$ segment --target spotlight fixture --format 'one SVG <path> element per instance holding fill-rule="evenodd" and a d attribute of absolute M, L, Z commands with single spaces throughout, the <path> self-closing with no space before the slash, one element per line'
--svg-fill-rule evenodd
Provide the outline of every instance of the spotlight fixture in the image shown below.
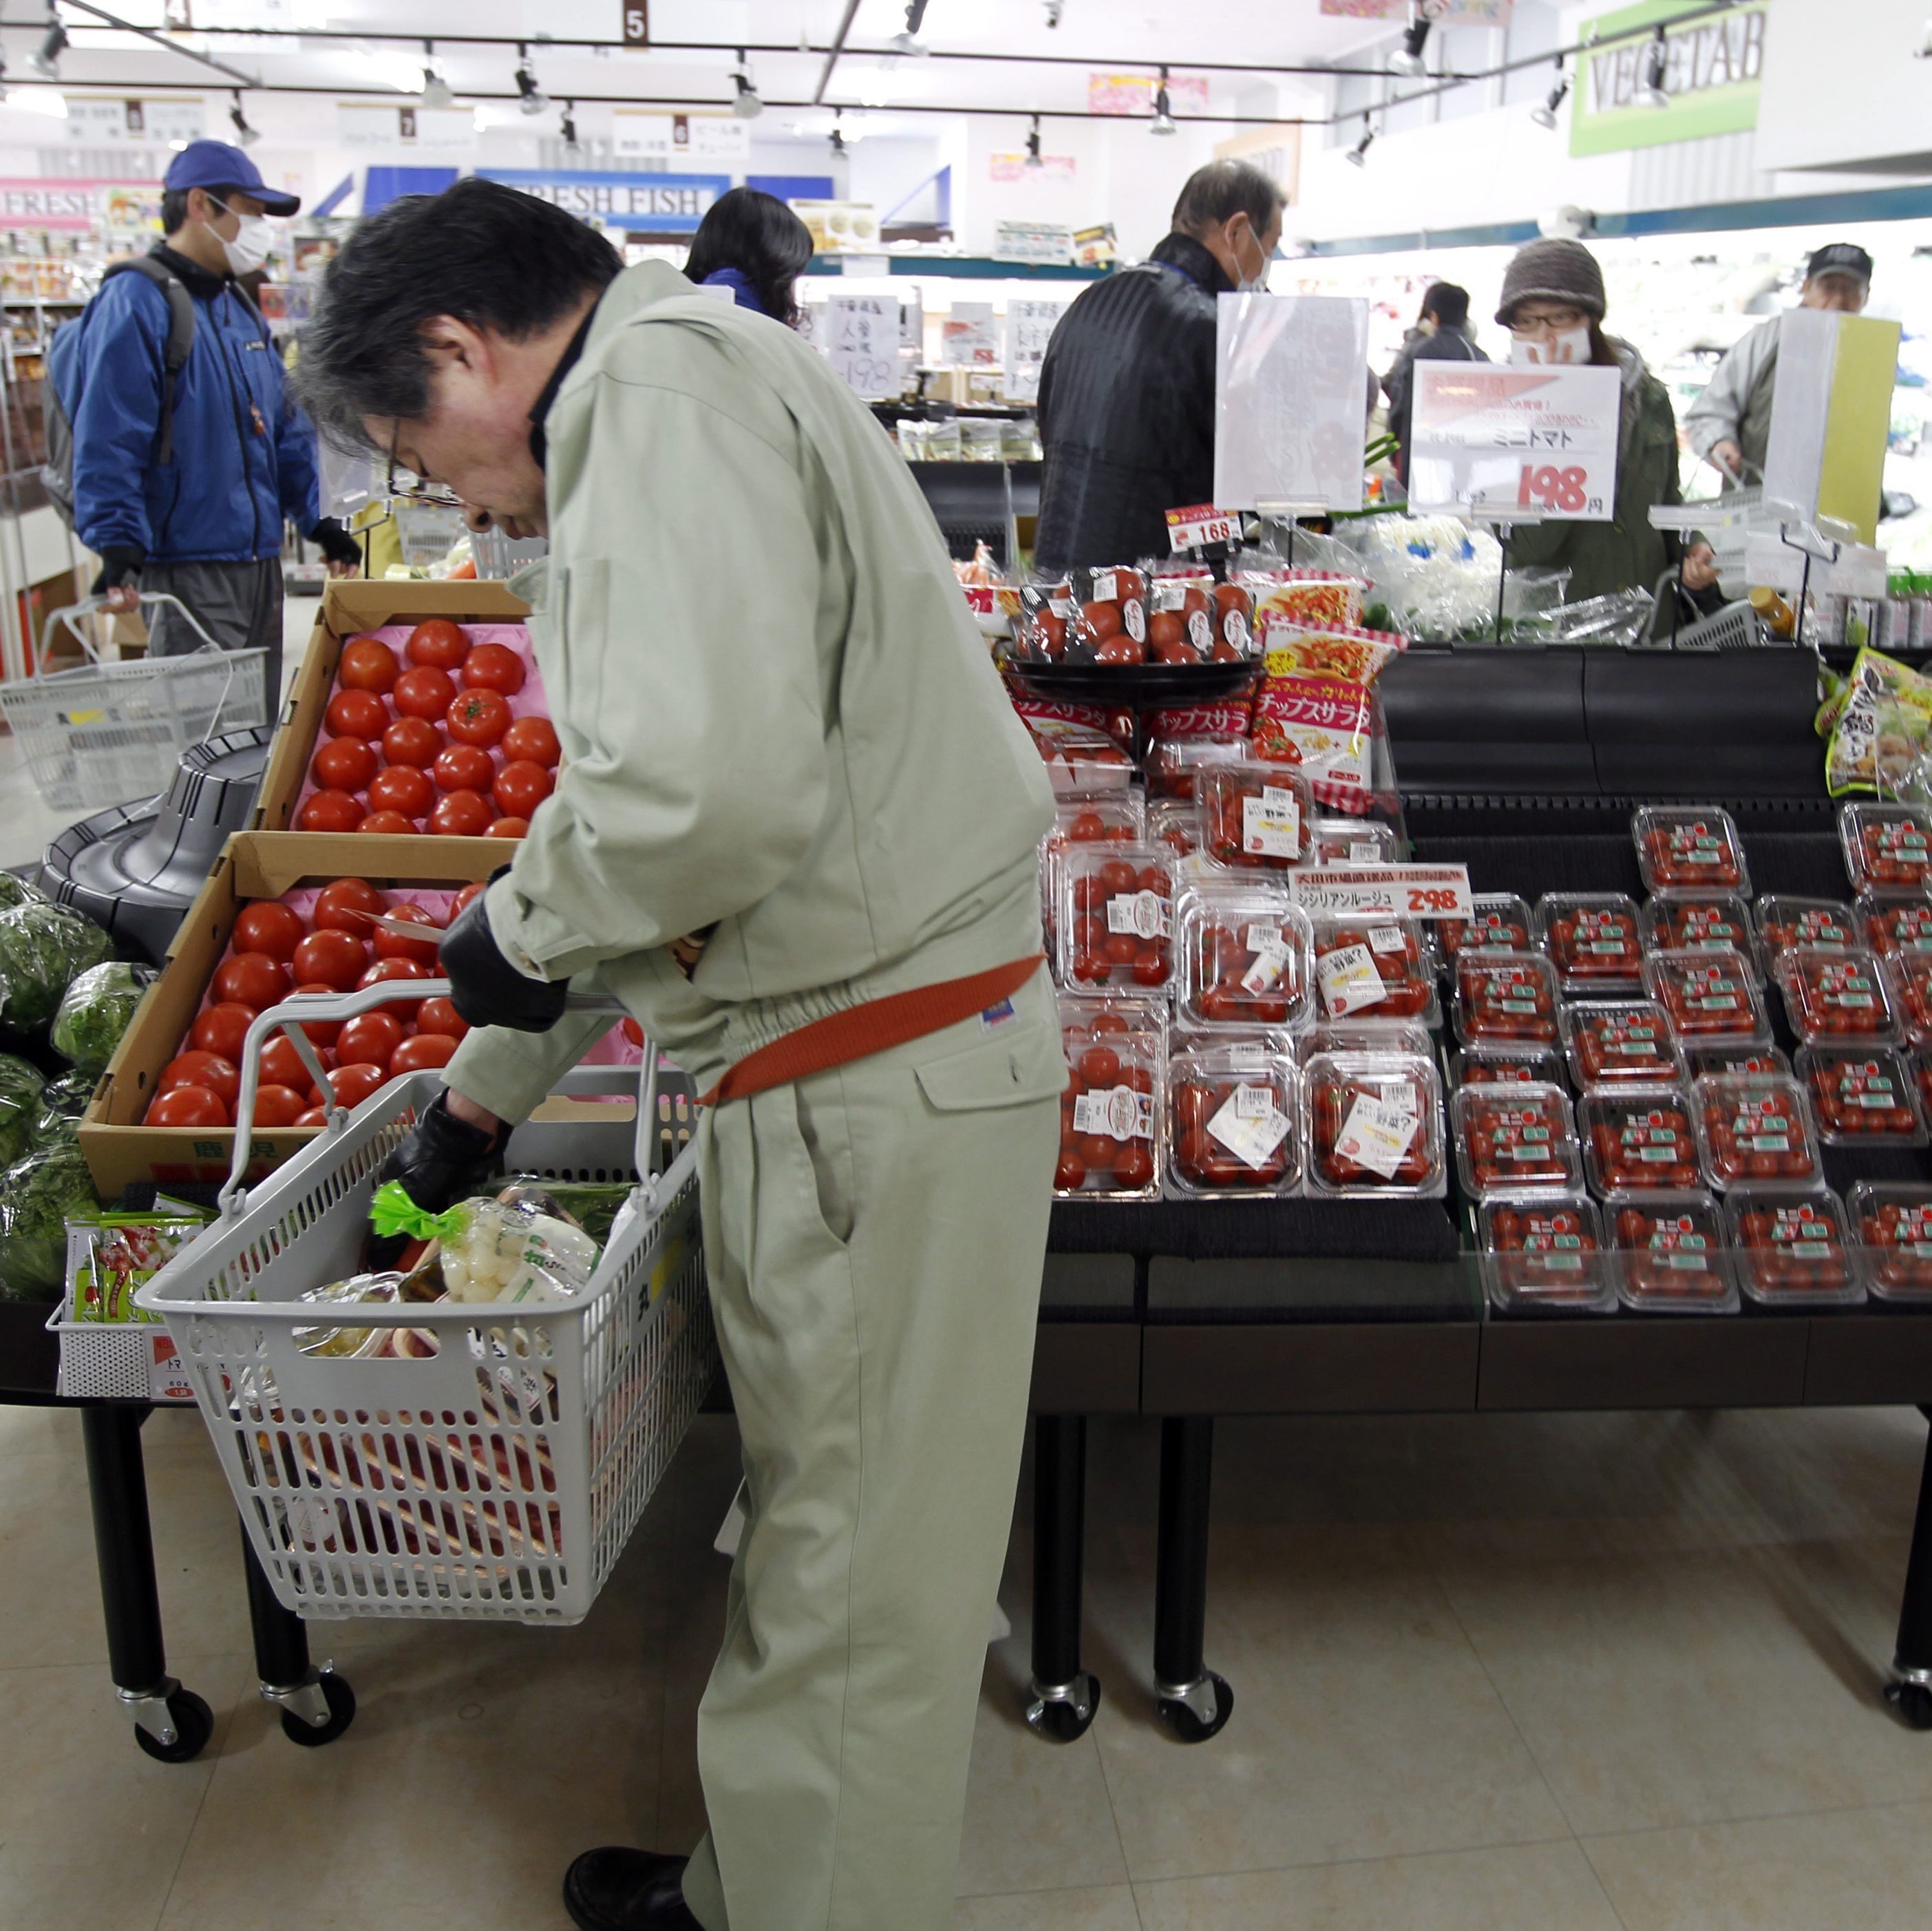
<path fill-rule="evenodd" d="M 235 92 L 229 117 L 234 130 L 237 143 L 244 149 L 251 146 L 260 140 L 260 132 L 251 126 L 244 117 L 241 93 L 238 89 Z"/>
<path fill-rule="evenodd" d="M 50 7 L 46 33 L 38 48 L 29 56 L 29 65 L 46 80 L 58 80 L 60 58 L 70 44 L 67 32 L 58 16 Z"/>
<path fill-rule="evenodd" d="M 1558 80 L 1543 104 L 1532 110 L 1531 117 L 1534 122 L 1547 129 L 1553 130 L 1556 128 L 1558 113 L 1570 91 L 1570 79 L 1562 71 L 1559 60 Z"/>
<path fill-rule="evenodd" d="M 1050 29 L 1057 29 L 1061 23 L 1064 11 L 1064 0 L 1046 0 L 1046 26 Z"/>
<path fill-rule="evenodd" d="M 529 116 L 544 113 L 549 104 L 548 98 L 541 89 L 526 44 L 518 43 L 520 63 L 514 77 L 519 97 L 520 112 Z"/>
<path fill-rule="evenodd" d="M 1422 0 L 1412 0 L 1409 21 L 1403 35 L 1402 46 L 1390 56 L 1387 64 L 1390 71 L 1403 76 L 1420 76 L 1425 71 L 1423 54 L 1430 31 L 1431 22 L 1426 17 Z"/>
<path fill-rule="evenodd" d="M 435 59 L 433 41 L 427 39 L 423 42 L 425 57 L 420 104 L 425 110 L 446 110 L 454 105 L 454 95 Z"/>
<path fill-rule="evenodd" d="M 1029 169 L 1038 170 L 1043 167 L 1040 116 L 1036 113 L 1032 117 L 1031 129 L 1026 138 L 1025 144 L 1026 155 L 1024 166 Z"/>
<path fill-rule="evenodd" d="M 563 147 L 567 155 L 580 154 L 580 145 L 574 116 L 574 102 L 566 101 L 564 104 L 560 129 Z"/>
<path fill-rule="evenodd" d="M 8 89 L 6 77 L 7 68 L 4 51 L 0 51 L 0 102 L 4 102 L 7 98 Z"/>
<path fill-rule="evenodd" d="M 1664 26 L 1660 23 L 1646 52 L 1643 84 L 1636 92 L 1636 104 L 1656 109 L 1666 109 L 1672 104 L 1664 85 L 1668 68 L 1669 55 Z"/>
<path fill-rule="evenodd" d="M 1348 163 L 1358 168 L 1365 167 L 1367 152 L 1376 138 L 1376 131 L 1365 115 L 1364 131 L 1358 141 L 1343 158 Z"/>
<path fill-rule="evenodd" d="M 755 119 L 762 111 L 763 104 L 752 83 L 745 49 L 738 50 L 738 65 L 732 75 L 735 90 L 731 110 L 736 116 L 742 119 Z"/>
<path fill-rule="evenodd" d="M 1922 59 L 1932 59 L 1932 17 L 1929 17 L 1922 31 L 1918 45 L 1914 49 L 1914 57 Z"/>
<path fill-rule="evenodd" d="M 927 0 L 910 0 L 905 9 L 905 26 L 888 44 L 893 53 L 910 56 L 924 56 L 929 50 L 926 44 L 917 37 L 926 8 Z"/>
<path fill-rule="evenodd" d="M 1163 65 L 1160 69 L 1160 77 L 1154 100 L 1154 114 L 1150 128 L 1150 134 L 1160 137 L 1172 137 L 1177 131 L 1177 126 L 1171 115 L 1169 97 L 1167 86 L 1169 70 Z"/>
<path fill-rule="evenodd" d="M 829 141 L 830 152 L 835 159 L 844 158 L 847 152 L 847 142 L 839 118 L 836 115 Z"/>

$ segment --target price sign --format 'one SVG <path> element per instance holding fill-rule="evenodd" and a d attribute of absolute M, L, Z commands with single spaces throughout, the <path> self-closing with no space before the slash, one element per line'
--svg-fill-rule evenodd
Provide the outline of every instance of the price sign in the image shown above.
<path fill-rule="evenodd" d="M 650 44 L 647 0 L 621 0 L 622 43 L 627 47 L 648 47 Z"/>
<path fill-rule="evenodd" d="M 1041 370 L 1049 341 L 1067 305 L 1055 301 L 1015 299 L 1007 304 L 1005 395 L 1010 401 L 1032 403 L 1037 401 Z"/>
<path fill-rule="evenodd" d="M 862 398 L 883 399 L 898 395 L 901 386 L 898 372 L 899 307 L 896 295 L 838 295 L 832 296 L 826 303 L 826 345 L 833 368 Z"/>
<path fill-rule="evenodd" d="M 1609 521 L 1613 516 L 1622 386 L 1620 371 L 1594 366 L 1525 366 L 1418 362 L 1409 459 L 1411 503 L 1419 509 L 1453 511 L 1503 521 Z"/>
<path fill-rule="evenodd" d="M 1300 869 L 1286 873 L 1292 897 L 1307 911 L 1350 917 L 1393 917 L 1432 920 L 1471 920 L 1474 914 L 1466 866 L 1398 865 Z"/>
<path fill-rule="evenodd" d="M 1214 497 L 1216 503 L 1243 509 L 1278 503 L 1351 509 L 1360 508 L 1364 488 L 1363 442 L 1368 404 L 1368 305 L 1362 298 L 1274 296 L 1250 292 L 1220 294 L 1217 299 L 1217 344 Z"/>
<path fill-rule="evenodd" d="M 1237 540 L 1242 533 L 1242 520 L 1238 514 L 1220 509 L 1211 505 L 1197 505 L 1167 509 L 1165 515 L 1172 551 L 1177 552 L 1214 543 L 1227 544 Z"/>

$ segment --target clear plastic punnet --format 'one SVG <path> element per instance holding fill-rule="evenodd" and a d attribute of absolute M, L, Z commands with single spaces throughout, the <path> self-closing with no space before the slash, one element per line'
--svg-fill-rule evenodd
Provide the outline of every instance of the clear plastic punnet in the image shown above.
<path fill-rule="evenodd" d="M 1879 956 L 1888 957 L 1906 953 L 1932 956 L 1932 898 L 1922 894 L 1899 895 L 1868 893 L 1860 894 L 1854 910 L 1862 928 L 1863 944 Z"/>
<path fill-rule="evenodd" d="M 1554 1049 L 1545 1047 L 1500 1044 L 1456 1048 L 1449 1058 L 1449 1074 L 1451 1091 L 1459 1091 L 1465 1086 L 1510 1086 L 1536 1084 L 1563 1085 L 1563 1061 Z"/>
<path fill-rule="evenodd" d="M 1906 1038 L 1916 1047 L 1932 1047 L 1932 956 L 1910 952 L 1897 953 L 1882 961 L 1880 969 L 1896 1015 Z"/>
<path fill-rule="evenodd" d="M 1527 900 L 1516 894 L 1479 894 L 1472 899 L 1473 918 L 1468 921 L 1450 920 L 1439 922 L 1440 939 L 1445 958 L 1452 962 L 1465 947 L 1496 950 L 1529 950 L 1536 946 L 1534 916 Z"/>
<path fill-rule="evenodd" d="M 1297 1071 L 1291 1055 L 1259 1038 L 1248 1042 L 1199 1045 L 1176 1051 L 1170 1059 L 1166 1090 L 1168 1191 L 1182 1197 L 1235 1197 L 1292 1192 L 1300 1180 L 1302 1161 Z"/>
<path fill-rule="evenodd" d="M 1171 975 L 1172 869 L 1169 854 L 1150 845 L 1070 844 L 1059 856 L 1055 940 L 1059 984 L 1071 990 L 1144 994 L 1166 987 Z"/>
<path fill-rule="evenodd" d="M 1040 847 L 1042 897 L 1046 935 L 1051 946 L 1058 927 L 1059 860 L 1066 851 L 1075 845 L 1138 844 L 1144 840 L 1144 800 L 1137 788 L 1089 797 L 1062 799 L 1057 803 L 1054 826 L 1044 836 Z"/>
<path fill-rule="evenodd" d="M 1706 1074 L 1766 1075 L 1791 1075 L 1794 1071 L 1792 1062 L 1780 1047 L 1768 1044 L 1693 1049 L 1688 1055 L 1689 1074 L 1694 1079 Z"/>
<path fill-rule="evenodd" d="M 1156 798 L 1146 806 L 1145 841 L 1166 849 L 1176 859 L 1188 857 L 1200 851 L 1201 844 L 1197 815 L 1191 800 L 1172 798 Z"/>
<path fill-rule="evenodd" d="M 1560 1086 L 1539 1085 L 1509 1088 L 1466 1086 L 1457 1091 L 1451 1103 L 1451 1122 L 1460 1178 L 1465 1194 L 1474 1200 L 1544 1188 L 1575 1191 L 1582 1186 L 1582 1164 L 1568 1098 Z"/>
<path fill-rule="evenodd" d="M 1696 1188 L 1617 1203 L 1609 1214 L 1621 1300 L 1630 1309 L 1664 1313 L 1720 1313 L 1736 1311 L 1741 1302 L 1725 1246 L 1726 1234 L 1719 1211 L 1708 1192 Z"/>
<path fill-rule="evenodd" d="M 1427 1027 L 1414 1022 L 1384 1022 L 1358 1026 L 1346 1022 L 1317 1023 L 1298 1039 L 1297 1045 L 1303 1064 L 1317 1053 L 1365 1053 L 1433 1056 L 1436 1042 Z"/>
<path fill-rule="evenodd" d="M 1616 893 L 1546 893 L 1536 908 L 1536 937 L 1556 967 L 1564 993 L 1573 996 L 1636 990 L 1641 975 L 1643 954 L 1636 905 L 1627 895 Z"/>
<path fill-rule="evenodd" d="M 1376 819 L 1324 815 L 1316 820 L 1309 863 L 1322 866 L 1394 863 L 1399 861 L 1401 842 L 1394 827 Z"/>
<path fill-rule="evenodd" d="M 1932 812 L 1918 806 L 1848 801 L 1840 807 L 1838 826 L 1848 876 L 1858 891 L 1920 892 L 1932 882 Z"/>
<path fill-rule="evenodd" d="M 1318 1194 L 1342 1197 L 1441 1197 L 1448 1190 L 1443 1104 L 1439 1075 L 1433 1059 L 1412 1055 L 1336 1053 L 1312 1055 L 1303 1074 L 1310 1185 Z"/>
<path fill-rule="evenodd" d="M 1306 861 L 1313 846 L 1314 824 L 1313 798 L 1306 779 L 1291 766 L 1251 758 L 1202 765 L 1195 773 L 1195 793 L 1203 848 L 1217 862 L 1237 868 L 1284 870 Z"/>
<path fill-rule="evenodd" d="M 1478 1245 L 1485 1289 L 1492 1306 L 1502 1312 L 1611 1312 L 1617 1304 L 1617 1288 L 1598 1207 L 1581 1193 L 1514 1199 L 1501 1197 L 1481 1203 L 1478 1212 Z"/>
<path fill-rule="evenodd" d="M 1578 1107 L 1579 1128 L 1590 1187 L 1600 1197 L 1612 1201 L 1635 1195 L 1695 1190 L 1701 1183 L 1700 1154 L 1688 1095 L 1682 1088 L 1672 1086 L 1618 1091 L 1601 1089 L 1586 1095 Z"/>
<path fill-rule="evenodd" d="M 1108 1013 L 1088 1011 L 1070 1002 L 1060 1014 L 1069 1079 L 1061 1101 L 1061 1139 L 1054 1190 L 1059 1197 L 1154 1197 L 1160 1190 L 1162 1107 L 1158 1099 L 1162 1068 L 1158 1032 L 1133 1031 Z"/>
<path fill-rule="evenodd" d="M 1900 1051 L 1888 1047 L 1820 1046 L 1799 1049 L 1796 1077 L 1804 1089 L 1820 1137 L 1827 1146 L 1923 1146 L 1928 1141 L 1912 1074 Z"/>
<path fill-rule="evenodd" d="M 1784 950 L 1798 945 L 1849 948 L 1859 943 L 1859 932 L 1852 908 L 1843 900 L 1776 894 L 1761 896 L 1756 902 L 1756 923 L 1761 952 L 1768 963 Z"/>
<path fill-rule="evenodd" d="M 1816 1135 L 1801 1086 L 1795 1077 L 1706 1075 L 1693 1083 L 1692 1096 L 1706 1181 L 1722 1191 L 1748 1185 L 1764 1191 L 1812 1191 L 1824 1184 Z"/>
<path fill-rule="evenodd" d="M 1736 950 L 1751 960 L 1754 969 L 1761 969 L 1750 907 L 1740 895 L 1724 893 L 1674 892 L 1655 895 L 1645 902 L 1640 914 L 1640 936 L 1646 950 Z"/>
<path fill-rule="evenodd" d="M 1661 1007 L 1652 1000 L 1579 1001 L 1564 1005 L 1560 1014 L 1562 1038 L 1572 1077 L 1580 1091 L 1678 1083 L 1687 1077 L 1684 1059 Z"/>
<path fill-rule="evenodd" d="M 1917 1089 L 1921 1112 L 1932 1125 L 1932 1050 L 1915 1050 L 1910 1056 L 1910 1063 Z"/>
<path fill-rule="evenodd" d="M 1852 1251 L 1844 1206 L 1828 1190 L 1796 1197 L 1745 1187 L 1726 1196 L 1724 1209 L 1734 1268 L 1744 1293 L 1757 1303 L 1776 1306 L 1844 1305 L 1862 1302 L 1867 1292 Z"/>
<path fill-rule="evenodd" d="M 1456 961 L 1454 1019 L 1456 1038 L 1466 1046 L 1510 1044 L 1550 1046 L 1557 1041 L 1558 996 L 1555 972 L 1549 960 L 1541 954 L 1466 947 Z"/>
<path fill-rule="evenodd" d="M 1299 1027 L 1306 1023 L 1312 1008 L 1312 930 L 1306 914 L 1276 884 L 1258 878 L 1219 885 L 1196 885 L 1183 892 L 1174 913 L 1178 959 L 1176 1008 L 1183 1023 L 1205 1030 L 1264 1027 Z"/>
<path fill-rule="evenodd" d="M 1749 896 L 1750 884 L 1742 841 L 1729 813 L 1716 806 L 1642 807 L 1633 815 L 1632 827 L 1640 869 L 1648 892 L 1679 890 L 1728 892 Z"/>
<path fill-rule="evenodd" d="M 1741 953 L 1666 952 L 1651 954 L 1644 960 L 1644 984 L 1649 997 L 1661 1005 L 1680 1044 L 1688 1049 L 1703 1046 L 1769 1044 L 1772 1039 L 1769 1024 L 1749 961 Z"/>
<path fill-rule="evenodd" d="M 1411 1022 L 1432 1027 L 1440 1019 L 1434 976 L 1420 930 L 1414 921 L 1376 917 L 1355 920 L 1322 914 L 1312 919 L 1318 1013 L 1322 1021 L 1360 1026 L 1384 1021 Z"/>
<path fill-rule="evenodd" d="M 1797 947 L 1780 953 L 1774 973 L 1791 1030 L 1804 1044 L 1851 1043 L 1874 1045 L 1893 1042 L 1900 1033 L 1884 975 L 1874 954 L 1862 948 L 1848 950 Z"/>
<path fill-rule="evenodd" d="M 1859 1181 L 1851 1188 L 1847 1200 L 1856 1257 L 1868 1289 L 1877 1299 L 1900 1302 L 1932 1302 L 1932 1185 L 1924 1182 Z"/>

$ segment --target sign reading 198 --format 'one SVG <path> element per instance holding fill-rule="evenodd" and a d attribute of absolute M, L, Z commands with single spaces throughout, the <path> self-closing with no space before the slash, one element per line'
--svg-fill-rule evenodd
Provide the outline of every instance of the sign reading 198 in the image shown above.
<path fill-rule="evenodd" d="M 1520 471 L 1518 506 L 1527 509 L 1539 503 L 1546 510 L 1600 516 L 1603 507 L 1600 497 L 1591 497 L 1587 492 L 1587 471 L 1580 466 L 1559 469 L 1553 465 L 1538 466 L 1525 464 Z"/>

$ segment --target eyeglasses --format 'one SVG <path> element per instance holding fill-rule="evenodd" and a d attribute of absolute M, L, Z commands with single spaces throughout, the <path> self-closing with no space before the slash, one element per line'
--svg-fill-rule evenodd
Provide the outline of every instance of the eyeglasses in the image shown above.
<path fill-rule="evenodd" d="M 387 492 L 389 498 L 442 508 L 460 509 L 464 500 L 446 486 L 428 482 L 411 470 L 399 467 L 392 453 L 388 464 Z"/>
<path fill-rule="evenodd" d="M 1582 311 L 1573 308 L 1558 308 L 1537 312 L 1518 312 L 1508 325 L 1513 335 L 1520 335 L 1538 333 L 1546 330 L 1562 332 L 1580 327 L 1587 319 Z"/>

